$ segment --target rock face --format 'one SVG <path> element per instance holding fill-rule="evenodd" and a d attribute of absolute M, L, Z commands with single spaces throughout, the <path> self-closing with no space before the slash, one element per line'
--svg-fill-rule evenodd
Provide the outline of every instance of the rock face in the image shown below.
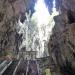
<path fill-rule="evenodd" d="M 50 39 L 48 45 L 49 52 L 50 56 L 50 65 L 52 66 L 50 66 L 52 74 L 55 73 L 57 73 L 54 75 L 62 75 L 60 74 L 65 75 L 75 75 L 75 63 L 74 65 L 75 61 L 75 13 L 74 15 L 75 11 L 75 0 L 58 0 L 61 2 L 59 6 L 58 3 L 58 1 L 56 0 L 57 1 L 58 9 L 60 14 L 59 15 L 54 17 L 55 23 L 55 25 L 52 32 L 53 33 L 50 37 Z"/>
<path fill-rule="evenodd" d="M 22 35 L 19 35 L 17 32 L 16 27 L 19 17 L 20 17 L 22 23 L 25 19 L 25 13 L 29 11 L 31 9 L 32 14 L 34 10 L 35 0 L 0 0 L 0 50 L 1 52 L 0 53 L 4 53 L 2 52 L 9 50 L 18 52 L 19 48 L 20 43 L 21 45 L 22 39 Z M 24 15 L 24 20 L 23 18 Z M 32 4 L 32 8 L 31 6 Z"/>

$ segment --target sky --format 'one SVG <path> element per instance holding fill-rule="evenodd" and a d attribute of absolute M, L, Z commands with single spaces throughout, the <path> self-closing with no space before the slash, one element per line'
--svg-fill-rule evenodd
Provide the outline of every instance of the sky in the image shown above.
<path fill-rule="evenodd" d="M 44 2 L 44 0 L 38 0 L 36 4 L 35 3 L 35 8 L 34 8 L 35 10 L 35 14 L 37 18 L 38 22 L 39 25 L 46 24 L 47 24 L 49 20 L 48 20 L 50 16 L 50 15 Z"/>

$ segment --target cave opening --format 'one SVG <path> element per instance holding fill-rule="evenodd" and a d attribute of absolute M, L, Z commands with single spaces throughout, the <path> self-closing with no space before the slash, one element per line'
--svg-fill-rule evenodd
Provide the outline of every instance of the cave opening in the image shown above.
<path fill-rule="evenodd" d="M 29 50 L 34 50 L 32 51 L 36 50 L 38 53 L 37 52 L 37 57 L 44 57 L 44 53 L 48 56 L 49 56 L 48 51 L 47 45 L 51 34 L 52 34 L 52 30 L 55 24 L 53 17 L 59 14 L 58 10 L 57 12 L 56 9 L 55 4 L 55 0 L 53 2 L 52 14 L 50 14 L 46 5 L 44 0 L 39 0 L 35 3 L 34 10 L 35 12 L 33 14 L 31 12 L 31 10 L 29 10 L 25 15 L 24 12 L 21 16 L 19 23 L 20 29 L 18 33 L 24 34 L 23 35 L 23 41 L 21 47 L 20 45 L 20 49 L 25 46 L 26 46 L 26 49 Z M 38 43 L 36 43 L 36 40 L 38 40 Z M 31 17 L 31 14 L 33 15 Z M 29 41 L 30 39 L 30 43 Z M 35 38 L 32 38 L 33 37 Z"/>

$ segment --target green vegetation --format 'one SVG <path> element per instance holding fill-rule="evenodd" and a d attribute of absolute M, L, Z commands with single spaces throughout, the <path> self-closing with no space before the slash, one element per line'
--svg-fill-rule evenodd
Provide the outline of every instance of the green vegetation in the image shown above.
<path fill-rule="evenodd" d="M 50 70 L 51 69 L 44 69 L 42 73 L 42 75 L 51 75 Z"/>
<path fill-rule="evenodd" d="M 45 69 L 45 71 L 46 75 L 51 75 L 50 70 L 51 69 Z"/>

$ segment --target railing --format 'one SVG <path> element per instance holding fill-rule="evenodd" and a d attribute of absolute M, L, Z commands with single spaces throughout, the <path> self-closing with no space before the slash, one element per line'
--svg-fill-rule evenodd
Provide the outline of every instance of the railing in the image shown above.
<path fill-rule="evenodd" d="M 39 64 L 37 63 L 37 59 L 36 61 L 37 68 L 38 72 L 38 75 L 40 75 L 40 73 L 39 70 L 40 72 L 39 68 Z"/>
<path fill-rule="evenodd" d="M 13 61 L 8 61 L 7 60 L 3 61 L 0 65 L 0 75 L 2 75 L 7 68 L 9 67 L 12 62 Z"/>
<path fill-rule="evenodd" d="M 20 73 L 23 75 L 28 75 L 29 71 L 29 69 L 33 69 L 35 71 L 34 74 L 37 73 L 39 75 L 40 75 L 39 70 L 39 63 L 38 65 L 37 60 L 26 60 L 20 59 L 18 63 L 18 60 L 16 65 L 15 63 L 15 66 L 13 65 L 15 61 L 6 61 L 8 60 L 3 61 L 0 65 L 0 75 L 18 75 Z M 25 62 L 26 62 L 26 63 L 25 64 Z M 25 67 L 25 65 L 26 65 L 26 66 Z M 24 66 L 24 67 L 23 68 L 23 66 Z M 13 69 L 13 67 L 14 67 L 14 68 Z M 25 70 L 25 68 L 26 68 L 26 69 Z M 22 70 L 24 71 L 21 71 Z M 31 74 L 31 73 L 30 72 L 30 74 Z"/>
<path fill-rule="evenodd" d="M 27 63 L 26 74 L 27 75 L 28 74 L 29 62 L 29 60 Z"/>
<path fill-rule="evenodd" d="M 15 75 L 20 64 L 22 59 L 20 59 L 13 73 L 13 75 Z"/>

